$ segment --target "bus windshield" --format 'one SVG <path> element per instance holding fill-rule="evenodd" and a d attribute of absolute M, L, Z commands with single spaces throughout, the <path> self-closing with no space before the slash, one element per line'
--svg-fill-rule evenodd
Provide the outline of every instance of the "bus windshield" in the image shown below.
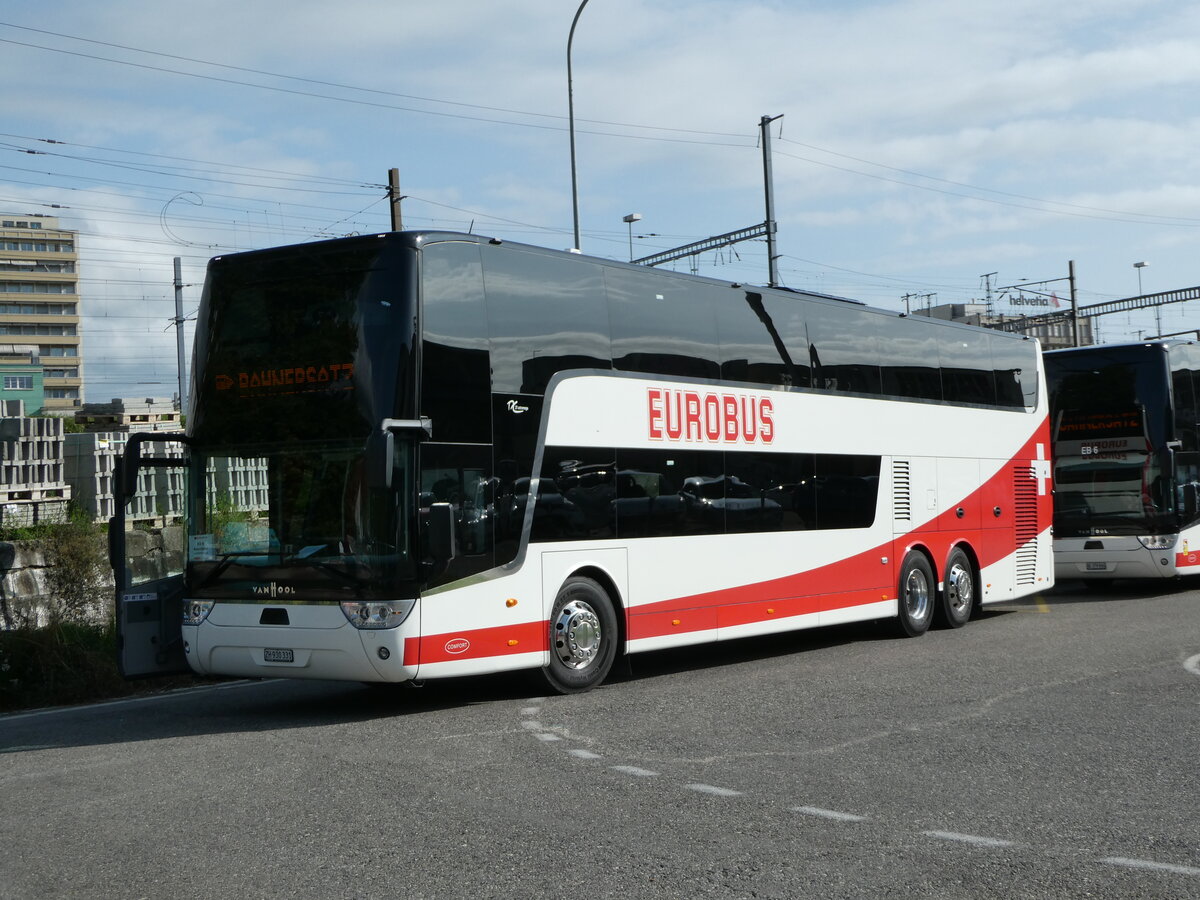
<path fill-rule="evenodd" d="M 1175 527 L 1173 493 L 1167 487 L 1157 460 L 1144 447 L 1102 451 L 1086 456 L 1058 455 L 1055 469 L 1055 533 L 1060 536 L 1079 536 L 1153 533 L 1158 530 L 1170 531 Z"/>
<path fill-rule="evenodd" d="M 1090 352 L 1064 351 L 1047 355 L 1047 374 L 1051 391 L 1051 414 L 1054 431 L 1055 534 L 1059 537 L 1158 533 L 1177 530 L 1176 500 L 1169 473 L 1163 469 L 1163 451 L 1170 437 L 1170 394 L 1166 355 L 1159 346 L 1091 347 Z"/>
<path fill-rule="evenodd" d="M 392 490 L 368 484 L 362 440 L 348 440 L 251 447 L 207 448 L 194 459 L 195 473 L 205 473 L 204 497 L 196 499 L 190 518 L 187 567 L 195 596 L 216 599 L 269 591 L 271 599 L 302 601 L 306 599 L 369 599 L 377 595 L 395 596 L 398 582 L 411 581 L 414 576 L 404 489 L 410 470 L 403 448 L 396 453 Z"/>

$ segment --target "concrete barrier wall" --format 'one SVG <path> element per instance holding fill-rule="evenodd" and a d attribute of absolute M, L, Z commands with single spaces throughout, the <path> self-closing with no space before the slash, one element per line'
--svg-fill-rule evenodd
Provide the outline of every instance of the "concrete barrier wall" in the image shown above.
<path fill-rule="evenodd" d="M 35 541 L 0 542 L 0 626 L 5 628 L 46 625 L 49 596 L 47 555 L 41 544 Z M 127 553 L 135 581 L 141 582 L 182 572 L 184 561 L 183 526 L 171 526 L 161 529 L 130 531 L 127 536 Z M 103 568 L 102 587 L 106 595 L 103 611 L 95 616 L 95 624 L 100 624 L 112 616 L 114 585 L 112 574 L 105 561 Z M 102 543 L 97 552 L 104 552 Z"/>

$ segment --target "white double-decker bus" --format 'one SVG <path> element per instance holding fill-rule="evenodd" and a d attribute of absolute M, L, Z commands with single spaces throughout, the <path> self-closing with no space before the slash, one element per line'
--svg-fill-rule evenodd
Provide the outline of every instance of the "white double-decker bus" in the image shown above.
<path fill-rule="evenodd" d="M 1099 345 L 1045 353 L 1053 427 L 1055 504 L 1053 544 L 1057 577 L 1109 581 L 1119 578 L 1159 578 L 1200 573 L 1200 409 L 1200 345 L 1193 341 L 1159 340 L 1149 342 Z"/>
<path fill-rule="evenodd" d="M 130 677 L 188 667 L 196 673 L 397 682 L 540 667 L 553 689 L 570 693 L 600 684 L 618 655 L 856 621 L 892 618 L 901 634 L 922 635 L 934 621 L 960 627 L 981 606 L 1051 587 L 1048 415 L 1037 341 L 919 317 L 904 317 L 838 298 L 716 281 L 468 235 L 413 231 L 228 255 L 211 261 L 199 316 L 187 434 L 131 437 L 120 478 L 126 509 L 112 523 L 123 671 Z M 154 485 L 181 485 L 178 502 L 145 498 Z M 139 523 L 133 508 L 180 513 Z"/>

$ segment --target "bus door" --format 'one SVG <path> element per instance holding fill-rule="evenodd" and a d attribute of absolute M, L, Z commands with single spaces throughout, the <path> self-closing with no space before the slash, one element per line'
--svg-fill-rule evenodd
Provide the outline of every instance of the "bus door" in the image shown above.
<path fill-rule="evenodd" d="M 118 665 L 123 677 L 132 678 L 189 671 L 181 635 L 182 608 L 184 588 L 188 455 L 185 436 L 176 434 L 130 434 L 114 477 L 115 513 L 109 522 L 109 557 L 114 572 Z"/>

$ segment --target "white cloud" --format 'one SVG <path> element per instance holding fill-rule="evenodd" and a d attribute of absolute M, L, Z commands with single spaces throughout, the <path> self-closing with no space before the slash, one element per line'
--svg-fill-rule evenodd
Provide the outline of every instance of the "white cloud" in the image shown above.
<path fill-rule="evenodd" d="M 934 285 L 945 302 L 971 298 L 980 272 L 1001 269 L 1001 278 L 1055 276 L 1076 258 L 1083 291 L 1120 296 L 1129 291 L 1133 258 L 1151 258 L 1159 287 L 1200 283 L 1191 261 L 1200 206 L 1195 88 L 1200 76 L 1200 10 L 1161 0 L 1033 0 L 825 2 L 762 0 L 592 0 L 581 15 L 573 52 L 581 211 L 585 250 L 623 259 L 629 250 L 622 214 L 642 212 L 637 251 L 645 253 L 762 221 L 762 159 L 755 145 L 759 116 L 779 114 L 774 171 L 781 248 L 799 281 L 889 304 L 906 291 Z M 35 6 L 9 11 L 6 22 L 90 39 L 92 43 L 0 25 L 0 76 L 6 85 L 2 131 L 0 156 L 0 206 L 35 200 L 72 206 L 99 310 L 168 302 L 171 256 L 183 255 L 194 281 L 211 253 L 387 226 L 381 186 L 390 167 L 400 168 L 406 215 L 413 223 L 463 228 L 562 247 L 571 228 L 565 63 L 567 32 L 578 4 L 569 0 L 444 0 L 436 4 L 196 1 L 182 23 L 177 7 L 148 0 L 63 1 L 51 23 Z M 114 334 L 88 368 L 89 398 L 108 399 L 99 374 L 128 370 L 135 346 L 174 370 L 167 315 L 132 333 L 90 311 L 85 335 Z M 750 244 L 701 265 L 747 282 L 766 278 L 762 246 Z M 301 81 L 136 52 L 115 45 L 310 79 Z M 129 390 L 141 394 L 135 374 L 122 375 Z"/>

